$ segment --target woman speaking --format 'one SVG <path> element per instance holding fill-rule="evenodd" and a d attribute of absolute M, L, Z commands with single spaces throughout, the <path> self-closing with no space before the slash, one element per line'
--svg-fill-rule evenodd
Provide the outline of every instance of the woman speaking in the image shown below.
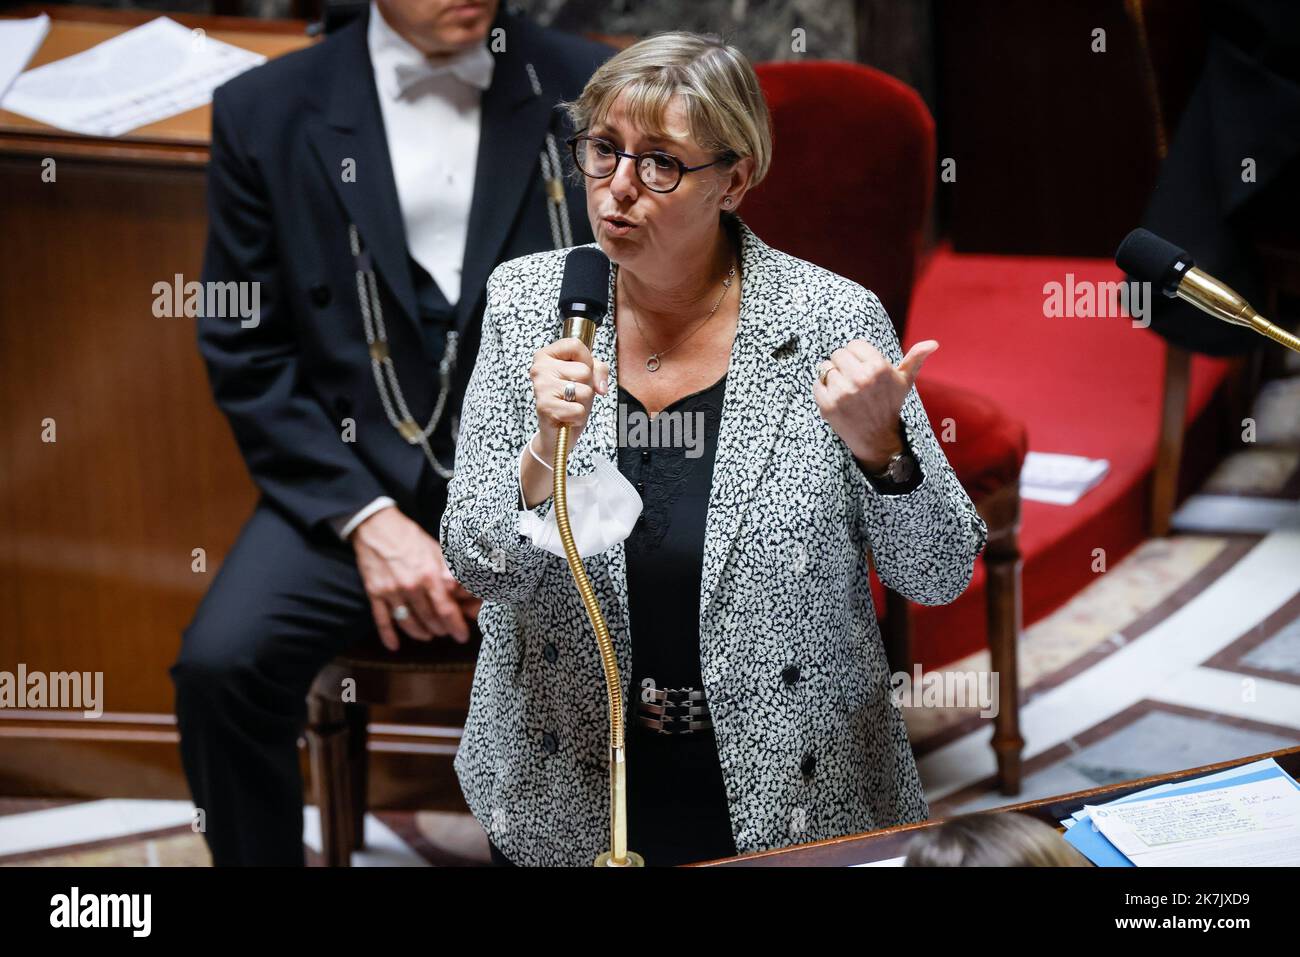
<path fill-rule="evenodd" d="M 917 603 L 946 604 L 964 591 L 987 532 L 931 431 L 912 381 L 937 342 L 921 342 L 904 357 L 877 296 L 849 280 L 767 246 L 735 215 L 745 195 L 767 172 L 772 152 L 768 113 L 753 68 L 739 51 L 711 37 L 671 32 L 639 42 L 604 63 L 569 110 L 578 133 L 569 143 L 597 244 L 612 262 L 609 312 L 591 347 L 559 335 L 558 299 L 566 251 L 541 253 L 501 264 L 489 278 L 481 346 L 464 403 L 455 468 L 440 531 L 445 556 L 456 578 L 484 601 L 479 617 L 482 640 L 467 722 L 454 764 L 468 805 L 487 833 L 496 863 L 588 866 L 609 842 L 608 716 L 599 649 L 566 562 L 521 531 L 520 518 L 548 512 L 557 431 L 571 427 L 570 474 L 590 474 L 599 460 L 612 464 L 640 492 L 643 512 L 627 537 L 584 562 L 615 643 L 627 714 L 628 846 L 652 865 L 716 858 L 924 820 L 928 810 L 900 711 L 892 704 L 886 660 L 869 588 L 869 552 L 884 583 Z M 683 424 L 674 443 L 645 440 L 654 430 L 625 427 L 663 415 Z"/>

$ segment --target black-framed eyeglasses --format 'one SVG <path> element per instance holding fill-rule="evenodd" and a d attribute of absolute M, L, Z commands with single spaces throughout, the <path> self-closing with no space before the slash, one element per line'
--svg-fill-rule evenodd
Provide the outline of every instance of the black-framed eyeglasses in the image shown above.
<path fill-rule="evenodd" d="M 676 156 L 660 150 L 631 153 L 620 151 L 609 140 L 580 133 L 566 141 L 571 148 L 575 164 L 585 176 L 595 179 L 609 178 L 615 173 L 620 158 L 626 157 L 633 160 L 634 169 L 641 183 L 649 190 L 660 193 L 669 193 L 677 188 L 685 174 L 701 170 L 729 160 L 731 156 L 727 154 L 712 162 L 695 166 L 687 166 Z"/>

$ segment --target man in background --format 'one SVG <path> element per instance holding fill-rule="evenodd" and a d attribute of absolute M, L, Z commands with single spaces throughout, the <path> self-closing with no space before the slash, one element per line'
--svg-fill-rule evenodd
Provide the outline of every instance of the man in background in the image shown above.
<path fill-rule="evenodd" d="M 214 95 L 204 282 L 259 283 L 260 314 L 254 320 L 202 316 L 198 336 L 212 388 L 262 496 L 187 629 L 172 669 L 183 764 L 215 865 L 302 865 L 303 809 L 297 742 L 306 720 L 306 695 L 319 670 L 346 647 L 370 636 L 395 652 L 402 632 L 412 639 L 472 641 L 480 602 L 454 580 L 443 559 L 436 533 L 452 468 L 459 410 L 477 352 L 486 278 L 497 263 L 536 251 L 591 242 L 582 193 L 565 187 L 559 160 L 569 131 L 558 101 L 575 97 L 610 50 L 500 11 L 496 0 L 376 0 L 362 15 L 318 45 L 274 60 L 225 84 Z"/>

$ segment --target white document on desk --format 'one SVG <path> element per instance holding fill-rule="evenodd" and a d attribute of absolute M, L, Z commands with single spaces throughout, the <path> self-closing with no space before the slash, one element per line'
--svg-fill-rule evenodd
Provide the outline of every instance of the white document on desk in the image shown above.
<path fill-rule="evenodd" d="M 0 19 L 0 100 L 5 93 L 42 44 L 48 32 L 50 19 L 47 13 L 26 19 Z"/>
<path fill-rule="evenodd" d="M 168 17 L 160 17 L 79 53 L 23 73 L 18 77 L 0 105 L 9 110 L 63 129 L 90 135 L 114 136 L 209 103 L 213 89 L 231 78 L 265 61 L 265 56 L 207 37 L 202 31 L 189 30 Z"/>
<path fill-rule="evenodd" d="M 849 865 L 853 867 L 900 867 L 904 866 L 906 856 L 900 856 L 892 858 Z"/>
<path fill-rule="evenodd" d="M 1092 822 L 1114 846 L 1137 866 L 1300 866 L 1300 790 L 1287 778 L 1275 777 L 1253 782 L 1169 797 L 1100 806 L 1084 806 Z"/>

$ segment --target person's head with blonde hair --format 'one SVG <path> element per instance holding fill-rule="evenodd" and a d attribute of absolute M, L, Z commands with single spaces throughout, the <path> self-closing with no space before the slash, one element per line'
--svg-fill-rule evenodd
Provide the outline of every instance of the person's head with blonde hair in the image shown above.
<path fill-rule="evenodd" d="M 713 36 L 671 31 L 649 37 L 616 54 L 595 72 L 578 99 L 564 104 L 578 133 L 570 143 L 578 173 L 586 176 L 588 214 L 597 243 L 611 259 L 651 285 L 657 285 L 687 264 L 706 264 L 710 274 L 731 259 L 720 225 L 720 214 L 736 212 L 746 192 L 766 176 L 772 156 L 771 129 L 767 107 L 751 64 L 740 51 Z"/>
<path fill-rule="evenodd" d="M 986 812 L 963 815 L 923 830 L 910 842 L 904 866 L 955 867 L 1086 866 L 1088 862 L 1050 825 L 1018 812 Z"/>

